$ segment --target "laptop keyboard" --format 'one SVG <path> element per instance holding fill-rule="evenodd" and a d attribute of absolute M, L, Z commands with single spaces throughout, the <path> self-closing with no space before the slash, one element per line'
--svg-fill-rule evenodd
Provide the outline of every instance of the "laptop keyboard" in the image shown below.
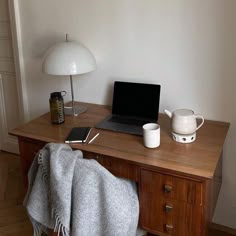
<path fill-rule="evenodd" d="M 132 118 L 118 117 L 110 117 L 112 118 L 108 120 L 111 122 L 113 122 L 122 124 L 126 124 L 133 125 L 142 126 L 147 123 L 148 123 L 148 121 L 140 120 Z"/>

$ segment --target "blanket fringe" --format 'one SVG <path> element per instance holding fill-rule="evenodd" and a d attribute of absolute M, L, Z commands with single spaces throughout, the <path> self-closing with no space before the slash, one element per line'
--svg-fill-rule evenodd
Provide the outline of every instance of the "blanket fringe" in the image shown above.
<path fill-rule="evenodd" d="M 55 218 L 54 232 L 55 232 L 59 233 L 56 235 L 60 236 L 62 233 L 62 236 L 69 236 L 69 232 L 63 224 L 60 219 L 60 217 L 57 213 L 55 209 L 53 209 L 52 212 L 53 218 Z"/>
<path fill-rule="evenodd" d="M 31 220 L 32 225 L 34 234 L 34 236 L 42 236 L 40 235 L 44 232 L 47 233 L 47 229 L 42 226 L 44 225 L 42 225 L 36 221 L 32 219 L 30 215 L 29 216 L 29 217 Z"/>
<path fill-rule="evenodd" d="M 60 217 L 57 213 L 56 209 L 52 209 L 52 216 L 54 220 L 55 218 L 54 232 L 57 232 L 57 236 L 61 236 L 59 235 L 65 236 L 69 236 L 69 232 L 66 228 L 61 221 Z M 49 177 L 47 173 L 49 173 L 49 169 L 46 167 L 49 165 L 45 165 L 44 154 L 43 156 L 42 150 L 41 150 L 38 155 L 38 160 L 39 168 L 41 168 L 42 172 L 42 177 L 45 183 L 46 183 L 49 181 Z M 42 225 L 39 224 L 35 226 L 35 232 L 36 232 L 34 236 L 40 236 L 42 232 Z M 50 190 L 50 189 L 48 189 L 48 198 L 49 200 Z"/>
<path fill-rule="evenodd" d="M 43 153 L 42 155 L 42 151 L 41 149 L 38 155 L 38 163 L 40 168 L 41 168 L 43 176 L 43 180 L 46 182 L 50 181 L 49 180 L 49 178 L 47 174 L 48 173 L 49 173 L 46 167 L 48 165 L 45 165 L 44 160 Z"/>
<path fill-rule="evenodd" d="M 41 224 L 37 223 L 38 222 L 33 222 L 33 224 L 34 236 L 41 236 L 42 233 Z"/>

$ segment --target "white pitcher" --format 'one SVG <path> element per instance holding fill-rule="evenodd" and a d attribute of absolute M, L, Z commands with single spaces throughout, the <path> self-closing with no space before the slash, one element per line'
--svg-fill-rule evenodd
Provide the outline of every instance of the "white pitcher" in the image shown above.
<path fill-rule="evenodd" d="M 165 110 L 164 111 L 171 119 L 171 123 L 173 132 L 184 135 L 186 134 L 190 134 L 194 133 L 202 126 L 204 122 L 204 118 L 202 115 L 194 114 L 195 113 L 191 110 L 187 109 L 179 109 L 172 112 Z M 202 120 L 200 124 L 198 126 L 197 123 L 197 118 L 199 118 Z"/>

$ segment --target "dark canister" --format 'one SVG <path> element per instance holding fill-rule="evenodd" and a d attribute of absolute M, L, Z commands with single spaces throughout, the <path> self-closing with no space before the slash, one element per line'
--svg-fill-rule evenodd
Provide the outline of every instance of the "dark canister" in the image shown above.
<path fill-rule="evenodd" d="M 61 91 L 63 92 L 54 92 L 50 94 L 49 104 L 50 104 L 51 122 L 54 124 L 60 124 L 64 122 L 65 121 L 64 108 L 64 102 L 63 98 L 62 93 L 65 93 L 65 91 Z"/>

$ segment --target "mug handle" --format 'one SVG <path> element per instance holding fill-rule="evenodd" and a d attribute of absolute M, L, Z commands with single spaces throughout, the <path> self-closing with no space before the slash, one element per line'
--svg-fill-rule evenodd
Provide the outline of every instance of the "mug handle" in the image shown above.
<path fill-rule="evenodd" d="M 204 117 L 201 115 L 195 115 L 196 118 L 199 118 L 203 121 L 197 126 L 196 131 L 200 128 L 201 128 L 204 123 Z"/>

